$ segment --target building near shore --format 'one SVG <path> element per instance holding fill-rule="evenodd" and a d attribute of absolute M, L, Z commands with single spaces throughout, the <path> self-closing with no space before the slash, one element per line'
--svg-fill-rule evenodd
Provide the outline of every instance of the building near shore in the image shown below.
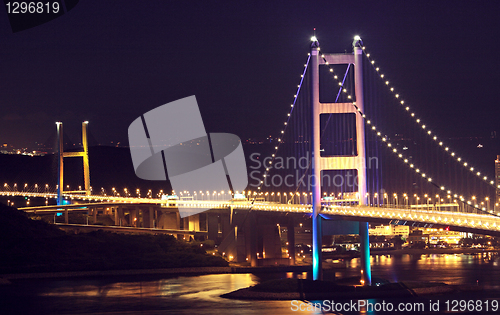
<path fill-rule="evenodd" d="M 412 231 L 409 235 L 407 240 L 410 247 L 411 248 L 425 248 L 429 242 L 429 236 L 428 234 L 424 234 L 422 230 L 421 229 L 417 229 Z"/>
<path fill-rule="evenodd" d="M 410 228 L 409 226 L 401 225 L 379 225 L 372 229 L 369 229 L 369 235 L 378 236 L 400 236 L 406 238 L 407 238 L 410 233 Z"/>
<path fill-rule="evenodd" d="M 466 232 L 451 231 L 441 228 L 428 228 L 423 231 L 429 236 L 429 245 L 444 245 L 457 246 L 460 244 L 460 240 L 466 236 Z"/>
<path fill-rule="evenodd" d="M 446 247 L 450 246 L 454 247 L 460 245 L 460 239 L 467 237 L 467 233 L 463 232 L 454 231 L 450 231 L 445 228 L 414 228 L 409 234 L 407 238 L 408 245 L 415 248 L 436 247 Z"/>

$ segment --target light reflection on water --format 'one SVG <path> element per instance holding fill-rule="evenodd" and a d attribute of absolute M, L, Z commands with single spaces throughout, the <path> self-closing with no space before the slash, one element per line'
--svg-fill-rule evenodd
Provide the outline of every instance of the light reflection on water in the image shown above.
<path fill-rule="evenodd" d="M 17 310 L 21 309 L 22 313 L 51 314 L 58 313 L 76 314 L 85 313 L 94 314 L 107 312 L 157 314 L 169 313 L 182 314 L 270 314 L 322 314 L 319 310 L 300 312 L 291 312 L 291 301 L 253 301 L 231 300 L 220 297 L 221 294 L 248 287 L 269 279 L 280 278 L 310 278 L 310 273 L 283 273 L 266 274 L 221 274 L 155 279 L 147 279 L 139 276 L 131 277 L 127 276 L 111 278 L 52 280 L 22 281 L 9 286 L 0 287 L 0 294 L 10 303 L 5 304 Z M 500 270 L 498 253 L 484 253 L 475 255 L 432 254 L 426 255 L 399 255 L 371 256 L 373 277 L 386 279 L 392 282 L 401 281 L 429 281 L 444 282 L 448 284 L 477 284 L 493 286 L 500 286 Z M 350 277 L 359 275 L 359 258 L 345 261 L 345 269 L 337 269 L 324 272 L 331 277 Z M 0 313 L 7 314 L 12 312 L 3 312 L 0 304 Z M 358 314 L 375 314 L 360 311 Z M 29 300 L 30 304 L 21 302 Z"/>
<path fill-rule="evenodd" d="M 499 262 L 500 258 L 497 252 L 486 252 L 475 254 L 452 254 L 396 255 L 380 255 L 371 257 L 372 273 L 373 277 L 383 278 L 392 282 L 403 281 L 425 281 L 442 282 L 455 285 L 474 284 L 500 285 L 498 281 L 500 275 Z M 354 258 L 345 262 L 346 269 L 340 272 L 341 276 L 345 277 L 358 275 L 358 269 L 360 265 L 359 258 Z"/>
<path fill-rule="evenodd" d="M 98 296 L 115 297 L 122 297 L 139 295 L 143 297 L 176 297 L 187 296 L 194 297 L 198 296 L 202 298 L 206 296 L 206 292 L 214 293 L 210 295 L 218 296 L 225 293 L 254 285 L 258 283 L 257 277 L 251 274 L 215 274 L 193 277 L 179 277 L 167 279 L 148 281 L 133 282 L 118 282 L 106 284 L 82 285 L 78 285 L 74 286 L 73 283 L 79 281 L 70 281 L 66 284 L 50 290 L 46 292 L 41 292 L 40 296 L 64 297 L 73 296 L 81 296 L 94 297 Z"/>

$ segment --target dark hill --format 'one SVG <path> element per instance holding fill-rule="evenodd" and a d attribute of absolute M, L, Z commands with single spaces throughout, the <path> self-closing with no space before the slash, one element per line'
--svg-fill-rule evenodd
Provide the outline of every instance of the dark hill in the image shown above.
<path fill-rule="evenodd" d="M 32 272 L 73 271 L 101 270 L 146 269 L 180 267 L 192 267 L 227 266 L 227 262 L 219 257 L 206 254 L 198 244 L 191 244 L 178 241 L 171 235 L 128 235 L 108 233 L 99 231 L 79 234 L 67 234 L 56 227 L 47 223 L 30 219 L 22 212 L 14 208 L 0 204 L 0 274 L 9 273 Z"/>
<path fill-rule="evenodd" d="M 54 226 L 40 220 L 33 220 L 27 217 L 27 215 L 22 211 L 17 210 L 16 208 L 10 207 L 0 203 L 0 221 L 1 219 L 0 237 L 1 243 L 10 244 L 20 240 L 32 240 L 38 238 L 46 238 L 57 237 L 67 234 Z"/>

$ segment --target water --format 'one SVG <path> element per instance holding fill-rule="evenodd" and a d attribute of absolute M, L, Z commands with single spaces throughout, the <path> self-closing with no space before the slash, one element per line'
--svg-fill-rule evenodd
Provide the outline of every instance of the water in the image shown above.
<path fill-rule="evenodd" d="M 465 285 L 478 284 L 492 286 L 500 285 L 500 258 L 497 252 L 483 252 L 485 253 L 471 255 L 449 254 L 405 255 L 388 255 L 372 256 L 372 275 L 384 278 L 392 282 L 403 281 L 436 281 L 456 285 Z M 354 259 L 347 263 L 348 271 L 353 271 L 359 266 L 358 259 Z"/>
<path fill-rule="evenodd" d="M 306 309 L 310 305 L 303 302 L 279 301 L 246 301 L 221 298 L 221 294 L 253 285 L 270 278 L 293 277 L 308 277 L 308 274 L 275 273 L 258 275 L 248 274 L 223 274 L 186 277 L 160 278 L 140 276 L 126 276 L 120 277 L 29 280 L 14 281 L 12 285 L 0 286 L 0 314 L 215 314 L 219 315 L 230 314 L 322 314 L 320 309 Z M 399 299 L 385 299 L 385 302 L 398 303 L 412 303 L 421 302 L 425 304 L 425 312 L 418 313 L 438 314 L 444 312 L 446 300 L 455 299 L 480 299 L 482 303 L 490 303 L 500 299 L 500 259 L 496 253 L 474 255 L 422 255 L 378 256 L 372 257 L 372 268 L 374 277 L 383 278 L 393 281 L 438 281 L 450 284 L 487 285 L 490 291 L 475 293 L 465 293 L 421 298 Z M 346 262 L 346 268 L 334 271 L 337 277 L 343 277 L 359 275 L 359 259 L 353 259 Z M 397 314 L 398 312 L 379 312 L 367 310 L 356 310 L 352 312 L 334 312 L 345 314 Z M 440 312 L 430 310 L 430 303 L 435 303 L 440 300 Z M 382 300 L 372 299 L 369 303 L 382 303 Z M 306 311 L 292 312 L 300 306 Z"/>

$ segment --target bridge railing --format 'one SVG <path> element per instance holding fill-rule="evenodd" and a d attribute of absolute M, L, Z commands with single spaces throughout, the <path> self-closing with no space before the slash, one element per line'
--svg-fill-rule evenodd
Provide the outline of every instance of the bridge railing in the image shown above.
<path fill-rule="evenodd" d="M 434 210 L 417 208 L 381 207 L 362 206 L 350 207 L 326 207 L 322 211 L 323 214 L 330 215 L 352 216 L 364 218 L 368 220 L 371 218 L 395 220 L 402 220 L 442 225 L 455 226 L 472 229 L 500 232 L 500 217 L 487 214 L 466 213 Z"/>

